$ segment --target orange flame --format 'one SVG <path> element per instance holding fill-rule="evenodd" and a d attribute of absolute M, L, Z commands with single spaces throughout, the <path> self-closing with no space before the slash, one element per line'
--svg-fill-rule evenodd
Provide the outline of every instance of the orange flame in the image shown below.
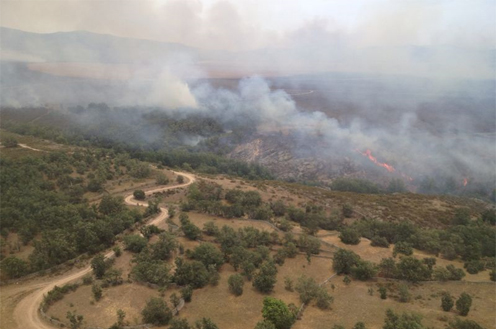
<path fill-rule="evenodd" d="M 369 159 L 370 160 L 377 165 L 382 167 L 384 168 L 390 172 L 395 172 L 395 168 L 392 166 L 386 163 L 382 163 L 380 162 L 372 155 L 370 150 L 368 148 L 365 152 L 361 152 L 357 150 L 356 151 L 364 156 L 368 157 Z"/>
<path fill-rule="evenodd" d="M 468 182 L 468 180 L 469 179 L 465 178 L 463 180 L 463 186 L 467 186 Z"/>

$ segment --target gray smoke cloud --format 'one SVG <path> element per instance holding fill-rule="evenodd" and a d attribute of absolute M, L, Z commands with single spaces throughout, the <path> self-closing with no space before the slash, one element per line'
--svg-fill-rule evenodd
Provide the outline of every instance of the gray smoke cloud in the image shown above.
<path fill-rule="evenodd" d="M 289 131 L 299 145 L 293 152 L 330 160 L 340 157 L 350 157 L 375 166 L 360 153 L 368 149 L 381 161 L 389 163 L 402 173 L 416 178 L 433 173 L 494 180 L 495 157 L 495 119 L 496 30 L 495 3 L 488 1 L 476 1 L 479 6 L 461 1 L 431 2 L 364 1 L 346 20 L 338 17 L 347 13 L 335 2 L 313 4 L 322 7 L 322 15 L 307 16 L 296 23 L 277 28 L 264 25 L 264 21 L 277 20 L 276 14 L 286 7 L 290 21 L 301 8 L 292 3 L 282 2 L 275 6 L 252 1 L 259 9 L 230 1 L 124 1 L 74 1 L 69 2 L 51 1 L 2 1 L 2 25 L 40 32 L 80 29 L 141 39 L 116 38 L 83 32 L 30 35 L 3 30 L 0 40 L 2 64 L 0 101 L 2 105 L 82 104 L 105 102 L 113 106 L 153 106 L 175 115 L 199 114 L 214 117 L 228 128 L 234 122 L 257 126 L 260 132 Z M 184 143 L 194 146 L 202 139 L 198 136 L 184 136 Z M 210 78 L 247 77 L 240 80 L 218 80 Z M 334 15 L 323 10 L 336 10 Z"/>

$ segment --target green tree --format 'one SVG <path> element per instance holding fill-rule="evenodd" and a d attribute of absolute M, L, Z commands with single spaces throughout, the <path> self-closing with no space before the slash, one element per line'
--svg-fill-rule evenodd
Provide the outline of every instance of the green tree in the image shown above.
<path fill-rule="evenodd" d="M 2 143 L 3 144 L 5 148 L 14 148 L 18 146 L 18 141 L 14 138 L 10 137 L 8 137 L 4 139 Z"/>
<path fill-rule="evenodd" d="M 408 285 L 404 284 L 400 284 L 399 287 L 398 291 L 399 295 L 399 301 L 403 303 L 410 301 L 411 295 L 408 288 Z"/>
<path fill-rule="evenodd" d="M 470 320 L 461 320 L 457 318 L 455 321 L 449 323 L 448 329 L 484 329 L 484 328 L 474 321 Z"/>
<path fill-rule="evenodd" d="M 191 302 L 193 291 L 193 290 L 192 286 L 188 285 L 184 286 L 186 287 L 181 288 L 180 293 L 181 291 L 181 295 L 185 302 Z"/>
<path fill-rule="evenodd" d="M 356 245 L 360 243 L 360 234 L 355 230 L 351 228 L 346 228 L 341 231 L 339 237 L 343 243 L 352 245 Z"/>
<path fill-rule="evenodd" d="M 146 247 L 148 242 L 147 239 L 139 235 L 133 234 L 134 235 L 129 235 L 125 236 L 123 240 L 124 240 L 125 249 L 135 253 L 139 253 L 140 252 Z"/>
<path fill-rule="evenodd" d="M 329 309 L 334 299 L 333 298 L 327 291 L 324 287 L 320 287 L 317 293 L 316 298 L 316 306 L 323 310 Z"/>
<path fill-rule="evenodd" d="M 145 192 L 142 190 L 135 190 L 133 193 L 134 198 L 137 200 L 145 200 L 146 196 Z"/>
<path fill-rule="evenodd" d="M 178 294 L 174 293 L 170 296 L 170 301 L 173 307 L 173 308 L 177 309 L 177 307 L 178 307 L 180 303 L 180 298 L 176 295 Z"/>
<path fill-rule="evenodd" d="M 421 322 L 421 316 L 413 314 L 404 313 L 400 315 L 395 314 L 392 310 L 388 309 L 386 312 L 386 316 L 385 323 L 382 329 L 425 329 Z"/>
<path fill-rule="evenodd" d="M 364 323 L 362 322 L 357 322 L 353 327 L 353 329 L 366 329 L 366 327 Z"/>
<path fill-rule="evenodd" d="M 196 329 L 219 329 L 218 327 L 211 319 L 207 318 L 203 318 L 200 320 L 196 321 L 195 325 Z"/>
<path fill-rule="evenodd" d="M 400 241 L 396 243 L 393 250 L 393 256 L 395 257 L 400 253 L 409 256 L 413 254 L 413 249 L 411 244 L 407 242 Z"/>
<path fill-rule="evenodd" d="M 176 181 L 178 184 L 183 184 L 184 182 L 184 176 L 180 175 L 178 175 Z"/>
<path fill-rule="evenodd" d="M 281 300 L 271 297 L 265 297 L 263 303 L 262 314 L 265 320 L 273 323 L 276 329 L 288 329 L 292 326 L 295 321 L 295 315 L 291 312 L 286 304 Z"/>
<path fill-rule="evenodd" d="M 449 293 L 444 293 L 442 297 L 441 298 L 441 304 L 442 308 L 445 312 L 449 312 L 452 308 L 454 305 L 454 301 L 452 297 Z"/>
<path fill-rule="evenodd" d="M 234 274 L 229 277 L 228 280 L 229 289 L 235 296 L 239 296 L 243 294 L 243 289 L 244 281 L 243 277 L 239 274 Z"/>
<path fill-rule="evenodd" d="M 102 287 L 99 284 L 95 283 L 93 283 L 92 288 L 92 292 L 94 297 L 96 301 L 99 301 L 101 299 L 103 290 L 102 291 Z"/>
<path fill-rule="evenodd" d="M 376 266 L 373 263 L 366 261 L 361 260 L 357 262 L 356 266 L 351 269 L 351 273 L 354 278 L 363 281 L 369 280 L 375 276 L 377 272 Z"/>
<path fill-rule="evenodd" d="M 312 278 L 308 278 L 304 275 L 299 277 L 296 284 L 295 289 L 299 294 L 299 297 L 301 302 L 306 304 L 316 297 L 319 291 L 319 286 L 316 281 Z"/>
<path fill-rule="evenodd" d="M 168 260 L 171 256 L 172 252 L 179 246 L 174 235 L 166 232 L 159 234 L 159 241 L 151 246 L 151 250 L 152 258 L 158 260 Z"/>
<path fill-rule="evenodd" d="M 255 329 L 276 329 L 275 325 L 271 322 L 267 320 L 257 322 Z"/>
<path fill-rule="evenodd" d="M 351 218 L 353 214 L 353 210 L 354 212 L 352 205 L 351 205 L 347 203 L 342 206 L 342 213 L 345 218 Z"/>
<path fill-rule="evenodd" d="M 159 326 L 167 325 L 172 318 L 172 313 L 167 304 L 163 299 L 159 298 L 152 297 L 152 298 L 148 300 L 144 308 L 141 313 L 143 318 L 143 322 L 153 324 Z"/>
<path fill-rule="evenodd" d="M 457 300 L 456 303 L 456 308 L 460 315 L 465 316 L 469 314 L 470 308 L 472 304 L 472 300 L 471 296 L 464 292 L 460 296 Z"/>
<path fill-rule="evenodd" d="M 91 264 L 94 274 L 97 279 L 101 279 L 105 273 L 107 265 L 106 264 L 104 256 L 101 254 L 99 254 L 92 259 Z"/>
<path fill-rule="evenodd" d="M 292 292 L 293 290 L 293 280 L 289 277 L 286 276 L 284 279 L 285 286 L 285 290 Z"/>
<path fill-rule="evenodd" d="M 158 173 L 156 176 L 156 184 L 159 185 L 167 185 L 169 183 L 169 179 L 167 178 L 165 174 L 161 173 Z"/>
<path fill-rule="evenodd" d="M 72 312 L 68 311 L 66 315 L 66 318 L 69 320 L 71 329 L 81 329 L 84 321 L 84 317 L 81 315 L 77 315 L 76 311 Z"/>
<path fill-rule="evenodd" d="M 191 258 L 202 262 L 207 268 L 211 265 L 214 265 L 217 270 L 219 269 L 224 262 L 224 258 L 222 253 L 211 243 L 202 243 L 194 249 L 191 254 Z"/>
<path fill-rule="evenodd" d="M 14 256 L 10 256 L 6 258 L 1 262 L 1 266 L 2 272 L 6 273 L 9 278 L 18 278 L 28 273 L 29 268 L 29 264 L 25 261 Z"/>
<path fill-rule="evenodd" d="M 333 261 L 333 268 L 337 274 L 350 274 L 352 268 L 357 264 L 360 259 L 358 255 L 351 251 L 344 249 L 340 249 L 334 254 Z"/>
<path fill-rule="evenodd" d="M 380 296 L 380 298 L 383 299 L 387 299 L 387 289 L 384 287 L 379 287 L 378 292 L 379 290 Z"/>
<path fill-rule="evenodd" d="M 169 329 L 192 329 L 187 320 L 188 319 L 183 318 L 179 319 L 180 318 L 175 318 L 171 320 Z"/>
<path fill-rule="evenodd" d="M 177 261 L 180 259 L 178 257 L 176 260 L 176 270 L 174 276 L 175 282 L 179 285 L 190 285 L 194 288 L 199 288 L 203 287 L 209 283 L 210 277 L 209 273 L 204 264 L 195 260 L 188 262 Z"/>
<path fill-rule="evenodd" d="M 259 272 L 258 272 L 253 281 L 253 286 L 259 291 L 263 293 L 270 293 L 273 289 L 276 282 L 277 269 L 273 262 L 264 262 L 260 268 Z"/>
<path fill-rule="evenodd" d="M 402 279 L 410 281 L 414 283 L 421 281 L 424 281 L 430 279 L 432 272 L 424 263 L 417 259 L 412 257 L 402 257 L 397 265 L 398 277 Z"/>

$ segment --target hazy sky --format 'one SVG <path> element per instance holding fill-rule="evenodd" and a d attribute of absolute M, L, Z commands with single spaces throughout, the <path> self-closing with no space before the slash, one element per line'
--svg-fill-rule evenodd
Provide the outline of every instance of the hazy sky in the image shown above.
<path fill-rule="evenodd" d="M 496 0 L 303 0 L 233 0 L 229 1 L 207 0 L 105 0 L 1 0 L 1 26 L 42 33 L 62 31 L 83 30 L 101 33 L 165 41 L 178 42 L 197 47 L 242 50 L 273 46 L 285 46 L 300 42 L 320 42 L 331 39 L 335 42 L 345 39 L 347 43 L 359 46 L 410 45 L 452 45 L 481 48 L 496 48 Z"/>

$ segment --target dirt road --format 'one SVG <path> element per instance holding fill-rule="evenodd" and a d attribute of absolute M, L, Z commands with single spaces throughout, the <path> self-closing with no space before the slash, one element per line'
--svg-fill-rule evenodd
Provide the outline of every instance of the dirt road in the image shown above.
<path fill-rule="evenodd" d="M 0 296 L 1 304 L 1 327 L 7 329 L 36 329 L 51 329 L 56 328 L 40 318 L 38 310 L 44 295 L 56 285 L 61 286 L 67 283 L 78 279 L 91 272 L 91 266 L 84 267 L 86 268 L 73 270 L 60 276 L 54 277 L 37 278 L 21 284 L 13 284 L 2 287 Z M 175 172 L 175 174 L 184 176 L 188 181 L 183 184 L 172 186 L 160 187 L 145 191 L 146 196 L 154 193 L 188 186 L 195 181 L 194 175 L 186 173 Z M 160 208 L 161 210 L 157 217 L 148 223 L 148 225 L 155 224 L 167 218 L 168 212 L 166 208 Z M 125 202 L 130 205 L 137 205 L 141 203 L 133 198 L 133 194 L 125 197 Z M 105 254 L 105 257 L 111 257 L 114 253 L 111 251 Z"/>

